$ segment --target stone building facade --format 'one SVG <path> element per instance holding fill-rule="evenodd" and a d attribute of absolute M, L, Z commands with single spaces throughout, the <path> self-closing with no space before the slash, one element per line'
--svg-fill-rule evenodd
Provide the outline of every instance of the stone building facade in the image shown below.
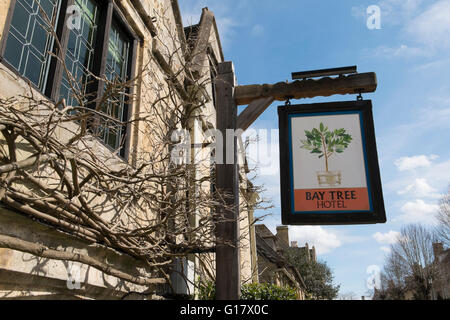
<path fill-rule="evenodd" d="M 86 165 L 91 158 L 115 174 L 137 168 L 146 158 L 155 156 L 155 128 L 164 124 L 152 118 L 150 107 L 157 105 L 161 113 L 170 113 L 176 104 L 189 99 L 202 102 L 199 108 L 194 109 L 185 125 L 178 126 L 189 131 L 191 160 L 205 164 L 193 173 L 195 181 L 206 181 L 192 190 L 194 194 L 214 189 L 214 181 L 205 178 L 211 174 L 211 148 L 204 144 L 209 138 L 205 132 L 216 127 L 214 81 L 218 65 L 225 61 L 214 14 L 205 7 L 198 25 L 184 28 L 177 0 L 5 0 L 0 3 L 0 99 L 4 102 L 18 103 L 27 97 L 33 97 L 29 101 L 40 101 L 30 119 L 32 126 L 55 109 L 74 106 L 83 98 L 72 93 L 76 91 L 102 98 L 101 94 L 121 83 L 132 83 L 132 89 L 117 94 L 114 101 L 105 103 L 108 117 L 121 124 L 115 128 L 103 124 L 104 119 L 100 117 L 100 134 L 85 137 L 79 141 L 84 147 L 77 146 L 77 152 L 67 163 L 76 164 L 81 158 Z M 91 190 L 83 203 L 78 192 L 69 187 L 75 180 L 85 186 L 90 177 L 86 172 L 78 178 L 72 174 L 77 166 L 63 169 L 58 200 L 80 212 L 80 216 L 69 215 L 72 221 L 89 222 L 89 213 L 81 209 L 86 204 L 101 208 L 100 231 L 68 224 L 54 214 L 65 212 L 63 207 L 41 195 L 54 187 L 58 172 L 52 172 L 45 181 L 38 173 L 47 172 L 54 155 L 34 154 L 27 139 L 16 143 L 16 154 L 12 155 L 7 135 L 14 134 L 14 123 L 0 122 L 1 179 L 0 204 L 0 299 L 86 299 L 159 298 L 168 294 L 195 294 L 194 285 L 200 275 L 207 273 L 214 275 L 214 252 L 184 254 L 173 260 L 168 274 L 164 274 L 164 266 L 157 271 L 144 262 L 118 248 L 108 245 L 102 230 L 142 220 L 153 221 L 156 214 L 144 206 L 122 219 L 122 214 L 136 203 L 118 205 L 113 198 Z M 242 206 L 240 211 L 242 282 L 256 281 L 254 232 L 252 228 L 253 214 L 251 204 L 256 197 L 247 178 L 246 166 L 241 166 L 240 199 Z M 77 134 L 83 131 L 83 122 L 74 120 L 52 125 L 51 138 L 65 147 L 77 139 Z M 202 227 L 205 212 L 190 208 L 189 224 L 193 229 Z M 41 190 L 26 183 L 19 183 L 13 173 L 21 165 L 20 172 L 42 186 Z M 182 248 L 183 234 L 173 240 Z M 201 257 L 209 255 L 211 265 L 206 265 Z M 22 192 L 21 198 L 11 195 L 13 189 Z M 192 79 L 201 84 L 201 90 L 195 90 Z M 67 76 L 68 72 L 78 81 L 73 81 Z M 97 106 L 101 101 L 93 99 Z"/>

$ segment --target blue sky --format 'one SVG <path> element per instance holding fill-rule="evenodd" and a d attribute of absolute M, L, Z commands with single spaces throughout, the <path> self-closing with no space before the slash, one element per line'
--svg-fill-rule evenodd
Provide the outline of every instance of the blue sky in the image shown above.
<path fill-rule="evenodd" d="M 388 220 L 387 224 L 330 227 L 320 226 L 290 227 L 290 239 L 315 245 L 320 257 L 334 270 L 336 284 L 341 284 L 341 293 L 352 292 L 358 297 L 366 294 L 367 267 L 374 265 L 383 266 L 384 256 L 404 223 L 418 223 L 432 227 L 440 196 L 445 193 L 450 182 L 450 54 L 450 0 L 373 0 L 367 1 L 345 0 L 180 0 L 180 5 L 185 25 L 198 23 L 202 7 L 207 7 L 215 13 L 226 59 L 234 62 L 238 84 L 262 84 L 290 80 L 291 72 L 344 66 L 357 65 L 359 72 L 376 72 L 378 79 L 378 91 L 362 96 L 373 101 L 375 129 L 386 210 Z M 273 231 L 280 223 L 279 170 L 265 170 L 263 165 L 257 182 L 264 183 L 267 190 L 263 196 L 272 199 L 274 206 L 265 222 Z M 278 129 L 277 107 L 280 103 L 275 102 L 253 125 L 252 129 Z M 370 5 L 377 5 L 381 10 L 381 29 L 368 29 L 366 22 L 369 17 L 366 10 Z M 304 103 L 354 100 L 356 96 L 334 96 L 323 98 L 293 100 L 292 103 Z M 278 157 L 275 151 L 272 166 L 278 168 Z M 268 142 L 277 150 L 278 140 Z"/>

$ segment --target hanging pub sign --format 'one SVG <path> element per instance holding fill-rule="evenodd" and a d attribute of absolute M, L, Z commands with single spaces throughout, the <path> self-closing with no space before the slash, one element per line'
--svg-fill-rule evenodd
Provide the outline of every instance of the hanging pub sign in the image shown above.
<path fill-rule="evenodd" d="M 357 101 L 279 106 L 278 111 L 279 115 L 282 221 L 284 225 L 325 225 L 382 223 L 386 222 L 373 123 L 372 106 L 370 99 Z"/>

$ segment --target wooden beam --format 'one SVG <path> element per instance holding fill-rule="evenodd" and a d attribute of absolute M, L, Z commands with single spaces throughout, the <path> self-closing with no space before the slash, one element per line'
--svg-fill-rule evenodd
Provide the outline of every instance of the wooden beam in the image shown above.
<path fill-rule="evenodd" d="M 227 130 L 235 130 L 237 122 L 237 108 L 234 97 L 235 77 L 234 70 L 232 62 L 219 63 L 218 76 L 215 81 L 217 97 L 217 129 L 223 134 L 223 146 L 217 146 L 222 148 L 222 155 L 227 159 L 221 159 L 223 164 L 216 163 L 216 188 L 225 198 L 219 199 L 218 203 L 224 203 L 217 206 L 218 221 L 216 227 L 216 237 L 217 241 L 216 256 L 216 300 L 238 300 L 240 295 L 240 265 L 239 238 L 239 186 L 237 156 L 237 140 L 236 135 L 227 135 Z"/>
<path fill-rule="evenodd" d="M 283 101 L 290 99 L 310 98 L 320 96 L 328 96 L 336 94 L 350 94 L 374 92 L 377 87 L 377 80 L 375 72 L 370 72 L 332 78 L 327 77 L 316 80 L 309 80 L 295 81 L 290 83 L 284 82 L 280 82 L 275 84 L 249 85 L 237 86 L 235 89 L 235 98 L 237 105 L 247 105 L 258 99 L 272 97 L 274 100 Z"/>
<path fill-rule="evenodd" d="M 252 101 L 239 115 L 237 121 L 237 129 L 247 130 L 250 125 L 271 105 L 274 100 L 271 96 L 266 98 L 261 98 L 257 100 Z"/>
<path fill-rule="evenodd" d="M 353 74 L 357 73 L 357 66 L 351 66 L 347 67 L 333 68 L 306 71 L 298 72 L 293 72 L 292 75 L 292 80 L 301 80 L 311 78 L 323 77 L 328 76 L 335 76 L 340 75 Z"/>

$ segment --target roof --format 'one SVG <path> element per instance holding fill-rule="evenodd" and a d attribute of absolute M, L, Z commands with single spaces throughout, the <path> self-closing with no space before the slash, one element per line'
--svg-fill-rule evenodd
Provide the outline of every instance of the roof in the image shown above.
<path fill-rule="evenodd" d="M 255 225 L 255 229 L 257 234 L 258 234 L 263 238 L 276 238 L 276 236 L 268 229 L 266 225 L 262 224 L 257 224 L 259 225 Z"/>
<path fill-rule="evenodd" d="M 185 27 L 183 35 L 184 35 L 193 55 L 194 59 L 199 59 L 201 62 L 202 56 L 198 57 L 197 54 L 200 52 L 206 52 L 206 48 L 210 45 L 211 39 L 211 29 L 214 30 L 215 36 L 214 40 L 217 44 L 219 52 L 218 51 L 219 57 L 215 57 L 220 61 L 224 61 L 224 56 L 219 34 L 214 13 L 206 7 L 202 9 L 202 13 L 199 24 L 194 25 Z M 195 66 L 195 60 L 194 63 Z"/>
<path fill-rule="evenodd" d="M 278 250 L 280 247 L 277 245 L 278 239 L 263 223 L 259 225 L 255 225 L 256 240 L 257 254 L 262 256 L 269 261 L 277 265 L 278 268 L 284 268 L 290 272 L 296 280 L 304 288 L 306 287 L 301 275 L 295 267 L 289 264 L 286 258 L 282 254 L 278 253 L 284 250 Z M 273 237 L 277 250 L 276 252 L 269 243 L 264 239 L 268 239 Z"/>
<path fill-rule="evenodd" d="M 278 253 L 274 250 L 272 248 L 263 238 L 259 233 L 256 233 L 256 243 L 258 255 L 261 255 L 269 261 L 276 264 L 276 265 L 280 267 L 284 266 L 287 262 L 284 257 L 283 257 Z"/>

